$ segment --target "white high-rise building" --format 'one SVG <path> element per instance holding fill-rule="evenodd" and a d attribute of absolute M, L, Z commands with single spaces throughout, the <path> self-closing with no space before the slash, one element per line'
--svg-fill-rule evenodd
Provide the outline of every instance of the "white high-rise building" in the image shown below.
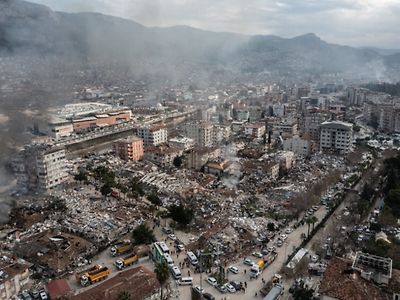
<path fill-rule="evenodd" d="M 39 152 L 36 157 L 36 169 L 38 181 L 38 188 L 42 190 L 50 189 L 66 181 L 68 177 L 66 170 L 66 166 L 65 149 L 60 149 L 54 148 L 43 152 Z"/>
<path fill-rule="evenodd" d="M 168 132 L 166 128 L 162 126 L 144 126 L 146 127 L 141 127 L 137 129 L 137 133 L 138 137 L 142 138 L 144 143 L 144 146 L 156 146 L 165 143 L 167 143 L 168 139 Z"/>
<path fill-rule="evenodd" d="M 328 121 L 322 123 L 320 127 L 320 150 L 323 151 L 338 152 L 343 154 L 348 153 L 352 150 L 352 139 L 353 135 L 352 124 L 339 121 Z"/>
<path fill-rule="evenodd" d="M 192 122 L 185 125 L 185 132 L 186 136 L 194 140 L 195 144 L 204 147 L 211 147 L 213 144 L 214 135 L 213 132 L 213 126 L 211 123 L 205 122 Z"/>

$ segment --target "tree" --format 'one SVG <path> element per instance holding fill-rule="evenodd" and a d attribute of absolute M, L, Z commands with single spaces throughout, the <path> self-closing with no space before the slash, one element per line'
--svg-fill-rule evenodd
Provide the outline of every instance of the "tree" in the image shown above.
<path fill-rule="evenodd" d="M 163 299 L 163 288 L 166 282 L 168 281 L 169 277 L 169 269 L 167 263 L 164 261 L 161 262 L 156 264 L 154 272 L 155 272 L 158 281 L 159 281 L 161 288 L 161 300 Z"/>
<path fill-rule="evenodd" d="M 364 200 L 370 201 L 374 193 L 374 189 L 369 185 L 368 184 L 364 184 L 364 185 L 361 195 L 361 199 Z"/>
<path fill-rule="evenodd" d="M 138 226 L 137 226 L 133 232 L 132 231 L 132 236 L 136 245 L 141 244 L 151 244 L 155 239 L 155 237 L 153 231 L 147 225 L 143 224 L 142 224 Z"/>
<path fill-rule="evenodd" d="M 313 298 L 313 290 L 311 289 L 303 288 L 299 288 L 295 290 L 293 294 L 293 298 L 296 300 L 312 300 Z"/>
<path fill-rule="evenodd" d="M 270 231 L 275 231 L 275 224 L 271 222 L 270 221 L 267 225 L 267 230 Z"/>
<path fill-rule="evenodd" d="M 143 196 L 144 194 L 144 192 L 142 186 L 136 178 L 132 180 L 130 184 L 130 188 L 132 192 L 133 195 L 137 197 L 138 196 Z"/>
<path fill-rule="evenodd" d="M 162 201 L 161 200 L 155 192 L 153 192 L 147 197 L 150 202 L 156 206 L 160 206 L 162 205 Z"/>
<path fill-rule="evenodd" d="M 118 296 L 117 300 L 131 300 L 131 296 L 127 291 L 123 291 L 119 293 Z"/>
<path fill-rule="evenodd" d="M 103 196 L 105 196 L 109 195 L 112 191 L 112 187 L 109 183 L 105 183 L 101 188 L 100 191 Z"/>
<path fill-rule="evenodd" d="M 392 215 L 398 218 L 400 217 L 400 189 L 393 189 L 391 190 L 390 190 L 385 200 L 385 204 L 387 204 L 391 209 Z"/>
<path fill-rule="evenodd" d="M 314 231 L 314 227 L 316 222 L 318 222 L 318 218 L 314 216 L 312 216 L 309 218 L 312 225 L 312 231 Z"/>
<path fill-rule="evenodd" d="M 97 180 L 101 180 L 104 184 L 108 183 L 110 186 L 114 186 L 115 184 L 115 175 L 113 171 L 108 168 L 104 166 L 99 166 L 93 170 L 93 175 Z"/>
<path fill-rule="evenodd" d="M 307 218 L 306 221 L 307 226 L 308 224 L 307 233 L 307 237 L 309 237 L 310 233 L 310 227 L 312 223 L 312 222 L 311 218 Z"/>
<path fill-rule="evenodd" d="M 78 181 L 87 181 L 87 176 L 86 172 L 85 172 L 82 170 L 80 170 L 79 173 L 77 173 L 74 177 L 75 180 Z"/>
<path fill-rule="evenodd" d="M 182 166 L 183 160 L 181 156 L 176 156 L 173 161 L 173 163 L 175 167 L 180 168 Z"/>
<path fill-rule="evenodd" d="M 193 215 L 193 210 L 189 209 L 186 209 L 183 205 L 179 204 L 181 205 L 173 205 L 169 207 L 169 215 L 174 221 L 178 223 L 182 226 L 186 226 L 187 225 L 192 221 L 194 214 Z"/>

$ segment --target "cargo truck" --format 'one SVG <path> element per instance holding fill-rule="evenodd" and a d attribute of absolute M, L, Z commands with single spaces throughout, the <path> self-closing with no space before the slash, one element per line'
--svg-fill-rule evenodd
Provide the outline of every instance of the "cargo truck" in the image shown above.
<path fill-rule="evenodd" d="M 139 258 L 137 254 L 133 253 L 123 258 L 119 259 L 116 260 L 115 265 L 119 270 L 121 270 L 135 263 L 137 263 Z"/>
<path fill-rule="evenodd" d="M 282 276 L 278 274 L 275 274 L 272 279 L 268 282 L 264 284 L 264 285 L 260 291 L 260 293 L 262 296 L 266 296 L 270 291 L 273 287 L 274 285 L 281 284 L 282 280 Z"/>
<path fill-rule="evenodd" d="M 101 268 L 101 266 L 99 265 L 95 265 L 85 270 L 79 272 L 75 274 L 75 277 L 78 283 L 80 282 L 82 275 L 84 275 L 86 273 L 92 272 L 97 270 Z"/>
<path fill-rule="evenodd" d="M 87 286 L 94 283 L 106 278 L 110 273 L 110 271 L 108 267 L 103 267 L 99 269 L 91 272 L 87 272 L 82 275 L 80 281 L 81 285 L 83 286 Z"/>
<path fill-rule="evenodd" d="M 264 268 L 264 261 L 262 260 L 260 260 L 256 262 L 258 263 L 254 263 L 250 270 L 250 278 L 257 278 L 262 272 Z"/>
<path fill-rule="evenodd" d="M 257 261 L 257 263 L 253 264 L 253 265 L 250 270 L 250 278 L 256 278 L 261 274 L 263 270 L 275 260 L 277 256 L 277 253 L 273 251 L 274 252 L 269 253 L 268 255 L 264 256 L 262 260 Z"/>
<path fill-rule="evenodd" d="M 274 251 L 271 252 L 267 255 L 263 257 L 264 264 L 264 268 L 271 264 L 276 258 L 278 255 L 278 253 Z"/>
<path fill-rule="evenodd" d="M 131 243 L 130 242 L 128 243 L 120 243 L 115 245 L 110 249 L 111 253 L 112 256 L 116 256 L 128 253 L 128 252 L 132 251 L 133 247 Z"/>
<path fill-rule="evenodd" d="M 283 292 L 283 286 L 280 284 L 275 284 L 265 297 L 264 296 L 263 300 L 278 300 L 281 296 Z"/>

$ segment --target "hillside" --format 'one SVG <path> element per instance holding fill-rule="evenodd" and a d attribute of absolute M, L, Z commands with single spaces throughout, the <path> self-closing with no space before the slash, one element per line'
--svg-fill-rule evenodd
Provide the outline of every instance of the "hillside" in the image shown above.
<path fill-rule="evenodd" d="M 329 73 L 346 73 L 373 78 L 377 74 L 386 73 L 396 77 L 400 64 L 400 57 L 396 54 L 388 56 L 380 54 L 376 50 L 367 48 L 361 49 L 327 43 L 312 33 L 288 39 L 272 36 L 248 36 L 231 33 L 218 33 L 182 26 L 163 28 L 154 28 L 146 27 L 132 21 L 95 13 L 69 13 L 55 12 L 47 7 L 19 0 L 7 0 L 0 3 L 0 55 L 5 56 L 29 55 L 38 57 L 57 56 L 61 61 L 74 59 L 78 62 L 107 64 L 112 63 L 119 63 L 144 73 L 152 74 L 164 72 L 185 77 L 188 71 L 198 68 L 199 72 L 209 73 L 226 72 L 233 74 L 308 74 L 315 75 Z"/>

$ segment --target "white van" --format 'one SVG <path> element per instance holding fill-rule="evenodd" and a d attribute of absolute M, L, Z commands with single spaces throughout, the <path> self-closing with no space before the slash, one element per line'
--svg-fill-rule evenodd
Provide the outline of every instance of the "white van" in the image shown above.
<path fill-rule="evenodd" d="M 198 262 L 197 258 L 193 252 L 189 251 L 187 252 L 187 256 L 192 265 L 194 266 L 198 264 Z"/>
<path fill-rule="evenodd" d="M 165 253 L 164 256 L 165 260 L 167 263 L 169 267 L 173 267 L 174 266 L 174 262 L 170 255 L 167 253 Z"/>
<path fill-rule="evenodd" d="M 182 278 L 180 269 L 176 266 L 174 266 L 171 268 L 171 272 L 173 276 L 176 280 L 178 280 Z"/>
<path fill-rule="evenodd" d="M 191 277 L 182 277 L 179 281 L 178 279 L 178 284 L 181 285 L 192 285 L 193 283 L 193 278 Z"/>

